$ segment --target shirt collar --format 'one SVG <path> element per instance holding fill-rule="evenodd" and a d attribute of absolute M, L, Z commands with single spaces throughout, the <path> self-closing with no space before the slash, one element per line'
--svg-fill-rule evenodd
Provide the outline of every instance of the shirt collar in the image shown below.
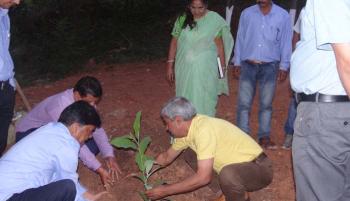
<path fill-rule="evenodd" d="M 272 14 L 276 12 L 276 5 L 272 2 L 271 1 L 272 6 L 271 4 L 271 9 L 269 13 L 266 15 L 268 15 Z M 259 7 L 256 3 L 255 7 L 255 11 L 260 13 L 261 14 L 263 13 L 261 12 Z"/>
<path fill-rule="evenodd" d="M 0 17 L 2 17 L 8 14 L 8 9 L 6 9 L 0 8 Z"/>

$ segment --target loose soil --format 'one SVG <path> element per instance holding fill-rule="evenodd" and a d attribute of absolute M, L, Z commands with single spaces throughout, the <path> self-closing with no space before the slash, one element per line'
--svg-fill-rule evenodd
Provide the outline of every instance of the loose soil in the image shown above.
<path fill-rule="evenodd" d="M 143 63 L 136 63 L 90 66 L 87 72 L 71 76 L 49 84 L 38 81 L 34 86 L 27 87 L 23 90 L 31 105 L 35 105 L 46 97 L 72 87 L 81 76 L 90 75 L 97 77 L 102 83 L 104 91 L 103 99 L 99 105 L 99 110 L 103 119 L 103 126 L 110 137 L 123 135 L 130 132 L 135 115 L 137 111 L 142 111 L 142 135 L 147 135 L 152 138 L 152 142 L 148 150 L 148 154 L 154 155 L 167 149 L 169 145 L 169 137 L 159 116 L 159 112 L 163 104 L 170 98 L 174 96 L 174 88 L 169 87 L 165 79 L 165 61 L 154 61 Z M 252 201 L 295 201 L 295 194 L 291 160 L 291 152 L 279 148 L 273 151 L 267 150 L 268 156 L 274 161 L 274 179 L 271 185 L 259 191 L 250 194 Z M 137 192 L 144 190 L 140 181 L 126 176 L 137 171 L 137 167 L 134 161 L 133 153 L 116 149 L 115 152 L 119 163 L 123 171 L 123 177 L 109 190 L 109 194 L 103 196 L 100 201 L 142 201 Z M 281 146 L 284 139 L 283 125 L 287 115 L 289 100 L 289 80 L 277 85 L 273 107 L 272 128 L 271 139 Z M 238 82 L 229 75 L 230 96 L 221 96 L 219 100 L 217 116 L 234 123 L 236 110 L 237 88 Z M 180 156 L 175 162 L 168 167 L 156 173 L 152 178 L 165 180 L 169 183 L 178 182 L 194 173 L 193 171 Z M 171 196 L 170 199 L 174 201 L 214 201 L 218 196 L 209 187 L 203 187 L 193 192 L 180 195 Z M 104 189 L 97 174 L 80 164 L 78 169 L 81 183 L 94 192 L 99 192 Z M 258 105 L 258 101 L 255 99 L 251 117 L 251 124 L 253 131 L 253 136 L 256 140 Z M 18 96 L 16 104 L 17 110 L 25 107 Z"/>

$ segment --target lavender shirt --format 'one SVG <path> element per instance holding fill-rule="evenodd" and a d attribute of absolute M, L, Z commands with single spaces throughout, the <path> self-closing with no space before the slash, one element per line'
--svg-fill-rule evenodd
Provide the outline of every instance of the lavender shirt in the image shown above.
<path fill-rule="evenodd" d="M 287 11 L 280 7 L 272 3 L 271 11 L 266 16 L 261 12 L 258 5 L 254 5 L 245 9 L 242 13 L 240 18 L 236 41 L 233 61 L 236 66 L 241 66 L 241 62 L 245 60 L 257 60 L 267 62 L 273 62 L 277 61 L 280 62 L 280 69 L 284 70 L 288 70 L 290 65 L 290 59 L 292 51 L 292 27 L 290 17 Z"/>
<path fill-rule="evenodd" d="M 61 113 L 66 107 L 74 102 L 73 89 L 69 89 L 67 90 L 49 97 L 44 100 L 38 104 L 25 116 L 21 120 L 16 127 L 16 132 L 24 132 L 32 128 L 37 128 L 42 126 L 48 123 L 53 121 L 57 121 Z M 103 157 L 114 157 L 113 147 L 110 144 L 106 133 L 103 128 L 98 128 L 93 134 L 93 138 L 97 145 Z M 86 166 L 94 171 L 99 168 L 101 164 L 85 144 L 84 145 L 80 148 L 79 157 Z"/>

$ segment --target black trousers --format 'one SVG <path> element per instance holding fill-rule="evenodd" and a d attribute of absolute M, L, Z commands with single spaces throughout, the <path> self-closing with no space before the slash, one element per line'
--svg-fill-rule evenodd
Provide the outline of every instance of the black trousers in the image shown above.
<path fill-rule="evenodd" d="M 43 186 L 41 186 L 37 188 L 33 188 L 25 190 L 23 192 L 12 195 L 7 201 L 74 201 L 76 196 L 76 187 L 73 181 L 69 179 L 65 179 L 59 181 L 53 182 Z"/>
<path fill-rule="evenodd" d="M 9 126 L 12 120 L 14 107 L 15 103 L 15 91 L 13 87 L 9 84 L 9 81 L 0 81 L 0 158 L 6 147 L 7 143 L 8 133 Z"/>

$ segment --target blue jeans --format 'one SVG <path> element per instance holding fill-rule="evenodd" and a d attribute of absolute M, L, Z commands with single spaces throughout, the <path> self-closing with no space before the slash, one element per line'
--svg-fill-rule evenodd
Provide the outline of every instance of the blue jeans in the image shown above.
<path fill-rule="evenodd" d="M 251 109 L 257 86 L 259 90 L 259 121 L 258 138 L 269 137 L 270 133 L 271 122 L 272 112 L 272 103 L 275 91 L 278 72 L 278 62 L 274 62 L 263 64 L 257 64 L 253 65 L 242 61 L 240 69 L 239 90 L 238 102 L 237 117 L 237 125 L 240 129 L 249 134 L 251 133 L 249 124 L 249 120 Z"/>
<path fill-rule="evenodd" d="M 294 123 L 296 116 L 297 112 L 296 107 L 297 109 L 297 104 L 295 98 L 291 98 L 288 111 L 288 116 L 284 126 L 285 135 L 286 134 L 292 135 L 294 132 Z"/>

